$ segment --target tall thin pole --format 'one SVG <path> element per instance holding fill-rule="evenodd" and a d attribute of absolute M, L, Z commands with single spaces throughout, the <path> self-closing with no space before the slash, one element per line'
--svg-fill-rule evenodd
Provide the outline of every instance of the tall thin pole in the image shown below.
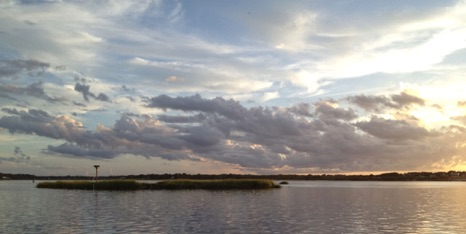
<path fill-rule="evenodd" d="M 98 167 L 99 169 L 100 165 L 94 165 L 94 166 L 96 170 L 96 174 L 94 179 L 96 180 L 94 181 L 97 181 L 98 175 Z"/>

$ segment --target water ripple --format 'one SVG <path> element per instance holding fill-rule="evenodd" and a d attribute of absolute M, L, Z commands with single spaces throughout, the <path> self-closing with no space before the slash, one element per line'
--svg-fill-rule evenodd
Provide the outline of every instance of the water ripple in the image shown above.
<path fill-rule="evenodd" d="M 29 183 L 18 181 L 1 181 L 0 186 L 0 221 L 0 233 L 465 233 L 466 225 L 462 221 L 466 214 L 466 199 L 462 199 L 466 191 L 466 183 L 403 183 L 333 182 L 291 182 L 289 186 L 277 190 L 255 191 L 149 191 L 123 192 L 59 190 L 37 189 Z"/>

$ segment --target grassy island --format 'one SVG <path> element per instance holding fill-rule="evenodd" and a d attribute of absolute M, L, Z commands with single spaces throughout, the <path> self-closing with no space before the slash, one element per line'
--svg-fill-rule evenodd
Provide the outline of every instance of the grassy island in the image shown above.
<path fill-rule="evenodd" d="M 68 189 L 91 190 L 137 190 L 143 188 L 142 183 L 132 180 L 106 180 L 92 181 L 79 180 L 75 181 L 64 181 L 48 182 L 44 182 L 38 183 L 36 187 L 39 188 L 64 189 Z"/>
<path fill-rule="evenodd" d="M 264 189 L 279 188 L 280 186 L 275 184 L 272 180 L 250 179 L 236 179 L 214 180 L 189 180 L 183 179 L 181 180 L 168 180 L 159 182 L 153 185 L 153 189 L 177 190 L 184 189 L 195 189 L 218 190 L 245 189 Z"/>
<path fill-rule="evenodd" d="M 144 183 L 133 180 L 111 180 L 89 181 L 68 181 L 42 182 L 37 184 L 37 188 L 66 189 L 93 190 L 139 190 L 143 189 L 162 190 L 190 190 L 194 189 L 215 190 L 227 190 L 266 189 L 279 188 L 281 185 L 276 185 L 273 181 L 260 179 L 236 179 L 214 180 L 190 180 L 182 179 L 180 180 L 168 180 L 155 183 Z"/>

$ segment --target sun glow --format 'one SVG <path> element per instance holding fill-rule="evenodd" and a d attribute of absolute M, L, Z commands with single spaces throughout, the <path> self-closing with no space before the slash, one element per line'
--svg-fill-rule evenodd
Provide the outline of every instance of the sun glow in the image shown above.
<path fill-rule="evenodd" d="M 424 105 L 416 107 L 408 111 L 412 116 L 418 119 L 421 126 L 431 129 L 449 125 L 454 123 L 453 118 L 458 116 L 462 116 L 466 115 L 466 108 L 462 108 L 458 103 L 458 100 L 466 100 L 466 93 L 462 90 L 466 82 L 443 82 L 435 81 L 428 85 L 424 86 L 419 86 L 405 83 L 401 84 L 403 90 L 413 95 L 420 97 L 425 101 Z"/>

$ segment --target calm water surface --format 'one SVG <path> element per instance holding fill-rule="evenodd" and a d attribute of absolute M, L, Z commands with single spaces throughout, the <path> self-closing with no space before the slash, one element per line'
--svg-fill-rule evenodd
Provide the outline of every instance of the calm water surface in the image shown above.
<path fill-rule="evenodd" d="M 315 181 L 294 181 L 280 189 L 261 191 L 150 191 L 122 192 L 37 189 L 31 181 L 0 181 L 0 233 L 466 233 L 466 182 L 337 182 Z"/>

